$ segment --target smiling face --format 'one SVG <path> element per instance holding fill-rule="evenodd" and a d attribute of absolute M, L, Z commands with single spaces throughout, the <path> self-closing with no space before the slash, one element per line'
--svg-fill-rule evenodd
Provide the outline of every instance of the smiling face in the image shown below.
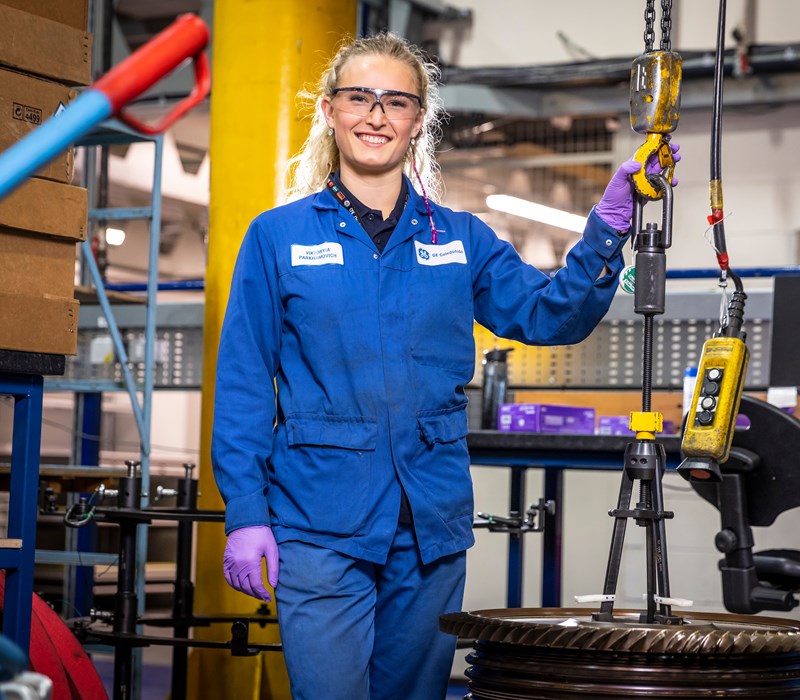
<path fill-rule="evenodd" d="M 376 105 L 367 115 L 360 116 L 344 109 L 345 95 L 339 94 L 322 99 L 322 106 L 328 126 L 334 129 L 336 142 L 340 157 L 340 169 L 343 177 L 351 173 L 361 176 L 387 175 L 395 172 L 400 175 L 411 138 L 419 134 L 424 114 L 420 108 L 414 118 L 394 119 L 387 118 L 380 106 Z M 412 71 L 409 67 L 395 59 L 379 55 L 364 55 L 351 58 L 338 75 L 337 87 L 364 87 L 382 90 L 394 90 L 419 95 L 419 89 Z"/>

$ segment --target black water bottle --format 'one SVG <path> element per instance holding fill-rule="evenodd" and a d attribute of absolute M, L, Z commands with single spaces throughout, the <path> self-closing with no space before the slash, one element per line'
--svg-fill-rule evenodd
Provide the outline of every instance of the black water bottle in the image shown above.
<path fill-rule="evenodd" d="M 508 354 L 513 348 L 500 349 L 495 347 L 493 350 L 484 350 L 483 367 L 483 384 L 481 410 L 481 429 L 497 430 L 497 416 L 499 405 L 505 402 L 508 382 Z"/>

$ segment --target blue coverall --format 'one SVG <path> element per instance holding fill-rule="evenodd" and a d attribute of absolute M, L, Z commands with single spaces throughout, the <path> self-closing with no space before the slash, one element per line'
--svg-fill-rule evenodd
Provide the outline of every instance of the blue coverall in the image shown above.
<path fill-rule="evenodd" d="M 409 200 L 382 254 L 356 220 L 325 191 L 263 213 L 252 222 L 239 252 L 219 349 L 212 453 L 215 476 L 226 505 L 226 532 L 246 526 L 271 525 L 278 543 L 298 542 L 382 567 L 397 532 L 402 483 L 412 512 L 416 554 L 425 566 L 472 546 L 473 501 L 467 447 L 467 401 L 463 387 L 473 378 L 475 359 L 473 320 L 500 336 L 535 345 L 571 345 L 587 337 L 609 308 L 623 263 L 621 251 L 625 239 L 592 212 L 581 240 L 570 250 L 566 265 L 552 279 L 524 262 L 477 217 L 430 203 L 439 239 L 434 246 L 424 201 L 407 181 Z M 282 581 L 276 590 L 280 615 Z"/>

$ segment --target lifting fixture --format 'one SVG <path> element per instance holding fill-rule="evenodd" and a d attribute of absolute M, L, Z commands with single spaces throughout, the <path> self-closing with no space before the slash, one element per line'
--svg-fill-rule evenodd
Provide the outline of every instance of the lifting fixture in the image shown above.
<path fill-rule="evenodd" d="M 581 598 L 600 602 L 600 610 L 592 615 L 593 621 L 614 622 L 614 604 L 627 522 L 630 518 L 646 530 L 646 610 L 639 615 L 642 623 L 681 624 L 683 619 L 672 614 L 672 605 L 690 602 L 671 598 L 666 545 L 665 520 L 673 517 L 673 513 L 665 510 L 661 480 L 666 466 L 666 453 L 655 437 L 663 428 L 663 416 L 651 407 L 654 317 L 664 313 L 666 292 L 666 250 L 672 244 L 672 177 L 674 162 L 668 136 L 677 127 L 680 101 L 681 57 L 670 50 L 671 0 L 662 0 L 661 51 L 653 51 L 654 0 L 647 0 L 645 15 L 645 53 L 633 62 L 631 72 L 631 125 L 635 131 L 647 134 L 647 142 L 636 151 L 635 159 L 642 161 L 642 169 L 633 176 L 635 195 L 631 240 L 635 258 L 635 274 L 634 311 L 644 317 L 642 371 L 642 411 L 631 413 L 629 426 L 636 438 L 625 449 L 623 472 L 617 507 L 608 511 L 614 520 L 610 551 L 602 595 Z M 643 223 L 645 204 L 661 199 L 662 212 L 661 223 Z M 658 156 L 661 171 L 655 174 L 647 175 L 647 161 Z M 633 509 L 630 505 L 635 480 L 639 482 L 639 498 Z"/>

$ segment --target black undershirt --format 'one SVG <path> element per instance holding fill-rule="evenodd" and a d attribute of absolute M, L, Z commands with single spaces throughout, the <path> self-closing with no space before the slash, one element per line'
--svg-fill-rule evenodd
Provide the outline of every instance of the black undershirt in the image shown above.
<path fill-rule="evenodd" d="M 384 221 L 382 211 L 375 209 L 371 209 L 354 197 L 341 182 L 340 174 L 337 169 L 331 177 L 338 190 L 346 197 L 345 201 L 337 200 L 343 206 L 351 212 L 374 242 L 380 253 L 383 251 L 403 212 L 408 197 L 407 184 L 405 178 L 403 178 L 400 192 L 394 208 L 388 217 Z M 350 204 L 345 204 L 346 200 Z"/>
<path fill-rule="evenodd" d="M 367 207 L 351 194 L 341 182 L 340 174 L 337 169 L 331 176 L 333 183 L 346 199 L 342 200 L 333 193 L 335 199 L 346 209 L 350 211 L 371 238 L 378 249 L 382 253 L 404 210 L 408 197 L 407 184 L 405 178 L 403 178 L 400 192 L 394 208 L 388 218 L 384 220 L 381 211 Z M 412 524 L 412 517 L 410 507 L 404 490 L 401 484 L 401 502 L 398 522 L 406 524 Z"/>

